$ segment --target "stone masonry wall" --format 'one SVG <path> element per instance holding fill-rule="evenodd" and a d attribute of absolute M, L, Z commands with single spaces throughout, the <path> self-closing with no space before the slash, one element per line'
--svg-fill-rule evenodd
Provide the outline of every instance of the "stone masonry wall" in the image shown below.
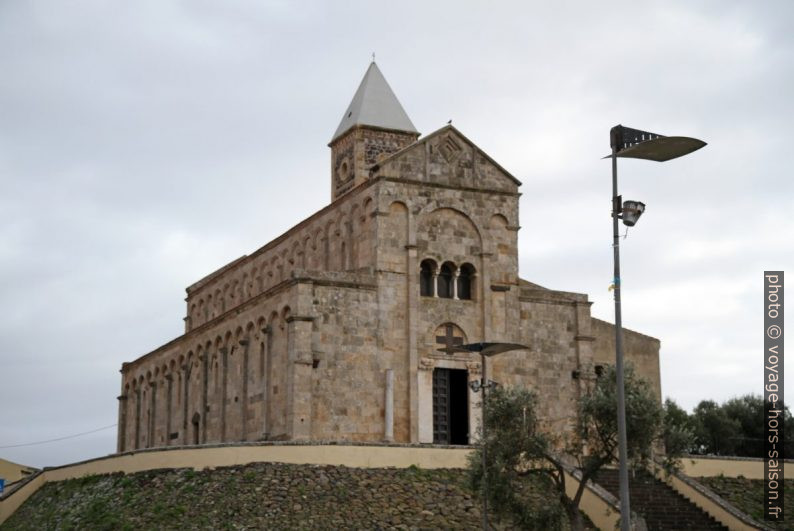
<path fill-rule="evenodd" d="M 305 301 L 310 307 L 305 313 L 313 318 L 311 329 L 311 351 L 316 364 L 311 373 L 310 388 L 306 388 L 304 398 L 307 402 L 311 430 L 307 435 L 313 440 L 382 441 L 384 432 L 384 403 L 385 369 L 394 367 L 394 361 L 378 351 L 375 331 L 378 327 L 377 312 L 377 291 L 374 286 L 370 289 L 340 289 L 336 286 L 316 285 L 307 286 Z"/>
<path fill-rule="evenodd" d="M 352 309 L 373 313 L 362 301 L 374 298 L 374 279 L 360 274 L 295 271 L 293 277 L 214 322 L 174 341 L 122 368 L 122 391 L 119 404 L 119 450 L 185 444 L 308 437 L 311 433 L 312 407 L 312 371 L 334 365 L 333 352 L 352 352 L 361 339 L 343 319 L 353 319 L 354 324 L 361 324 Z"/>
<path fill-rule="evenodd" d="M 332 200 L 336 200 L 356 187 L 369 180 L 371 168 L 385 158 L 401 150 L 415 141 L 419 134 L 357 126 L 331 144 L 332 174 Z"/>
<path fill-rule="evenodd" d="M 592 372 L 592 338 L 590 331 L 589 303 L 586 295 L 574 294 L 544 289 L 523 288 L 520 293 L 520 342 L 531 347 L 529 353 L 516 353 L 495 361 L 496 370 L 502 369 L 507 376 L 506 384 L 527 386 L 539 395 L 539 416 L 551 433 L 563 433 L 572 429 L 577 416 L 577 401 L 584 391 L 585 376 Z"/>
<path fill-rule="evenodd" d="M 623 332 L 624 340 L 624 360 L 633 366 L 637 374 L 647 381 L 651 386 L 660 402 L 662 397 L 661 390 L 661 382 L 659 364 L 660 341 L 655 338 L 624 328 Z M 602 365 L 615 365 L 615 329 L 614 324 L 593 318 L 592 321 L 593 333 L 596 338 L 594 346 L 594 363 Z"/>
<path fill-rule="evenodd" d="M 300 269 L 323 271 L 345 271 L 373 267 L 375 241 L 372 217 L 374 208 L 373 197 L 369 188 L 364 187 L 350 194 L 306 219 L 282 235 L 251 254 L 241 257 L 187 288 L 187 312 L 185 331 L 189 332 L 250 300 L 290 277 L 293 270 Z"/>

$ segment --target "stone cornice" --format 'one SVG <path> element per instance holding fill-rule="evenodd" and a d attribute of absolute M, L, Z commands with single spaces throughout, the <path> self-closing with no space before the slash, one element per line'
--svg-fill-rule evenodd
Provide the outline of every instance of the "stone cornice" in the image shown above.
<path fill-rule="evenodd" d="M 574 301 L 562 299 L 556 299 L 548 297 L 532 296 L 523 295 L 519 296 L 519 302 L 529 302 L 543 304 L 550 304 L 562 306 L 569 306 L 574 307 L 578 304 Z"/>
<path fill-rule="evenodd" d="M 514 197 L 520 197 L 522 193 L 516 192 L 511 192 L 500 190 L 459 186 L 454 186 L 440 183 L 436 183 L 398 177 L 379 176 L 372 180 L 377 181 L 383 181 L 414 186 L 418 186 L 441 189 L 455 190 L 494 195 L 500 195 Z"/>

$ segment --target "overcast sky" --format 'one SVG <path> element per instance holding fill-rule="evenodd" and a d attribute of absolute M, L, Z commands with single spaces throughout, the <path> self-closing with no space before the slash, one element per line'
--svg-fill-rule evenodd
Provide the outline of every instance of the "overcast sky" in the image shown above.
<path fill-rule="evenodd" d="M 690 410 L 700 401 L 762 392 L 763 270 L 790 269 L 794 261 L 794 190 L 791 174 L 794 60 L 794 4 L 789 1 L 541 2 L 453 2 L 123 1 L 0 2 L 0 448 L 94 430 L 116 423 L 121 365 L 183 333 L 185 287 L 234 258 L 257 249 L 330 201 L 329 141 L 375 51 L 378 64 L 417 128 L 426 135 L 449 121 L 521 180 L 520 270 L 522 277 L 550 288 L 590 294 L 593 316 L 613 321 L 610 193 L 609 128 L 618 123 L 667 135 L 694 135 L 710 144 L 695 154 L 666 163 L 620 161 L 620 181 L 623 198 L 645 201 L 647 213 L 622 243 L 624 325 L 661 339 L 662 394 Z M 115 428 L 60 442 L 0 450 L 0 457 L 36 466 L 59 464 L 115 452 Z"/>

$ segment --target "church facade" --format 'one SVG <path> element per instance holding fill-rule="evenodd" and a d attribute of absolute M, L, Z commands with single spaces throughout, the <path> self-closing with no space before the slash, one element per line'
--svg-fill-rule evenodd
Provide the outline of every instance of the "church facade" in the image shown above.
<path fill-rule="evenodd" d="M 504 385 L 523 385 L 535 390 L 540 398 L 540 417 L 549 429 L 567 431 L 576 419 L 576 401 L 603 366 L 614 361 L 614 326 L 591 317 L 587 295 L 544 288 L 519 278 L 517 238 L 520 182 L 450 124 L 421 138 L 374 62 L 370 65 L 331 142 L 332 202 L 265 246 L 232 262 L 188 287 L 184 335 L 123 366 L 119 401 L 118 452 L 161 446 L 268 440 L 391 441 L 409 443 L 470 444 L 480 423 L 479 396 L 467 384 L 483 371 L 477 354 L 446 353 L 438 349 L 469 342 L 502 341 L 528 345 L 528 350 L 508 352 L 489 360 L 487 377 Z M 625 329 L 626 358 L 660 395 L 659 340 Z"/>

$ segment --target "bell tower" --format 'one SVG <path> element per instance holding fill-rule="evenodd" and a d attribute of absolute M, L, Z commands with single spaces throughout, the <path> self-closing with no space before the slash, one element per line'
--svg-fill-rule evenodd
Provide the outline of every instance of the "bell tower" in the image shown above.
<path fill-rule="evenodd" d="M 329 145 L 331 149 L 332 191 L 332 201 L 337 199 L 353 188 L 366 181 L 371 167 L 387 156 L 400 150 L 414 142 L 420 136 L 377 66 L 373 60 L 366 72 Z"/>

